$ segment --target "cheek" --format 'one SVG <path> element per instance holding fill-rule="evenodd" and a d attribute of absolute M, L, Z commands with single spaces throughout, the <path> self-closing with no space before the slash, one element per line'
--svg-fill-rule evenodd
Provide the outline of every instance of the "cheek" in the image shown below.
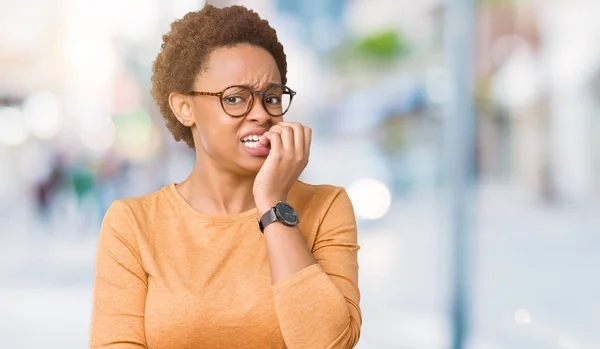
<path fill-rule="evenodd" d="M 216 155 L 217 154 L 229 154 L 237 147 L 239 142 L 237 134 L 242 120 L 239 121 L 227 115 L 213 114 L 207 116 L 203 123 L 199 124 L 199 131 L 202 144 L 207 153 Z"/>

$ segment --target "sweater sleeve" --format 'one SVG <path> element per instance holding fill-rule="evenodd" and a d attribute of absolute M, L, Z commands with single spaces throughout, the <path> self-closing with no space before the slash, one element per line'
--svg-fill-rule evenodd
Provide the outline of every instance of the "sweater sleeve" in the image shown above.
<path fill-rule="evenodd" d="M 130 210 L 125 204 L 119 201 L 115 201 L 108 210 L 104 218 L 100 231 L 96 259 L 93 298 L 92 318 L 90 332 L 90 348 L 112 348 L 116 349 L 135 348 L 146 348 L 144 325 L 145 304 L 147 289 L 147 275 L 142 267 L 136 234 L 136 230 Z"/>
<path fill-rule="evenodd" d="M 289 349 L 302 348 L 353 348 L 358 342 L 362 320 L 359 304 L 358 271 L 357 254 L 358 250 L 356 222 L 351 202 L 345 190 L 340 188 L 330 205 L 327 207 L 317 233 L 312 251 L 317 263 L 303 269 L 272 286 L 273 288 L 275 306 L 282 334 Z"/>

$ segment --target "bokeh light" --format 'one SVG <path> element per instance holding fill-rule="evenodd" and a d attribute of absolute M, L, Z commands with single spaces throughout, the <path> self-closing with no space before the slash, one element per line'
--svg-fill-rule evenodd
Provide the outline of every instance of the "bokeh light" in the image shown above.
<path fill-rule="evenodd" d="M 514 316 L 515 322 L 519 325 L 526 325 L 530 324 L 532 320 L 531 315 L 528 310 L 524 309 L 519 309 L 515 312 Z"/>
<path fill-rule="evenodd" d="M 349 186 L 348 191 L 356 213 L 358 217 L 369 220 L 375 220 L 383 217 L 389 210 L 391 203 L 391 193 L 385 184 L 375 179 L 360 179 Z"/>
<path fill-rule="evenodd" d="M 54 137 L 60 130 L 62 122 L 62 110 L 60 102 L 56 96 L 49 92 L 40 92 L 30 95 L 25 101 L 23 107 L 23 111 L 27 125 L 32 135 L 41 139 L 49 139 Z"/>
<path fill-rule="evenodd" d="M 25 142 L 29 138 L 29 133 L 22 113 L 18 108 L 12 107 L 0 108 L 0 143 L 11 146 L 16 146 Z"/>
<path fill-rule="evenodd" d="M 158 148 L 158 137 L 153 130 L 153 125 L 147 112 L 142 109 L 138 109 L 130 113 L 119 116 L 115 118 L 117 145 L 120 152 L 130 159 L 143 159 L 152 155 Z"/>
<path fill-rule="evenodd" d="M 80 137 L 82 142 L 90 149 L 96 152 L 103 152 L 107 150 L 115 143 L 116 135 L 116 131 L 114 123 L 111 121 L 104 127 L 97 129 L 86 130 L 80 133 Z"/>

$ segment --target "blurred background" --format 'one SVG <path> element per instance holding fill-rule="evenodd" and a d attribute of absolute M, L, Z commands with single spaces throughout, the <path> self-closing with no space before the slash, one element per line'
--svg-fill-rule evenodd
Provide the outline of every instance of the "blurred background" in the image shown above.
<path fill-rule="evenodd" d="M 289 59 L 289 86 L 299 93 L 287 117 L 314 127 L 312 160 L 301 178 L 307 182 L 343 185 L 352 198 L 359 223 L 361 305 L 364 323 L 359 348 L 452 349 L 458 323 L 467 349 L 598 349 L 600 340 L 600 114 L 600 0 L 480 0 L 473 3 L 447 0 L 217 0 L 208 2 L 218 6 L 241 4 L 256 10 L 276 28 Z M 204 6 L 205 0 L 1 0 L 0 11 L 0 348 L 87 348 L 95 248 L 101 219 L 112 200 L 153 192 L 166 184 L 183 180 L 193 167 L 193 151 L 171 139 L 150 96 L 151 64 L 172 21 Z"/>

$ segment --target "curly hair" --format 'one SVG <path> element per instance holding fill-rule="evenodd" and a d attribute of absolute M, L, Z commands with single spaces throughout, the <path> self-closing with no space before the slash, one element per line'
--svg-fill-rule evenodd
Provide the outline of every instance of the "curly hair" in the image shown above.
<path fill-rule="evenodd" d="M 190 148 L 194 149 L 194 142 L 190 128 L 183 125 L 177 120 L 169 104 L 169 93 L 174 92 L 185 92 L 191 90 L 196 76 L 205 69 L 208 58 L 211 52 L 217 48 L 234 46 L 238 44 L 248 43 L 265 49 L 273 56 L 279 69 L 281 76 L 282 83 L 286 84 L 287 65 L 286 56 L 282 46 L 277 37 L 276 32 L 269 24 L 267 20 L 261 19 L 257 13 L 242 6 L 233 6 L 222 8 L 206 5 L 201 11 L 187 13 L 183 18 L 172 23 L 170 32 L 164 35 L 161 49 L 153 63 L 152 89 L 151 94 L 165 120 L 165 125 L 171 133 L 176 141 L 185 141 Z"/>

